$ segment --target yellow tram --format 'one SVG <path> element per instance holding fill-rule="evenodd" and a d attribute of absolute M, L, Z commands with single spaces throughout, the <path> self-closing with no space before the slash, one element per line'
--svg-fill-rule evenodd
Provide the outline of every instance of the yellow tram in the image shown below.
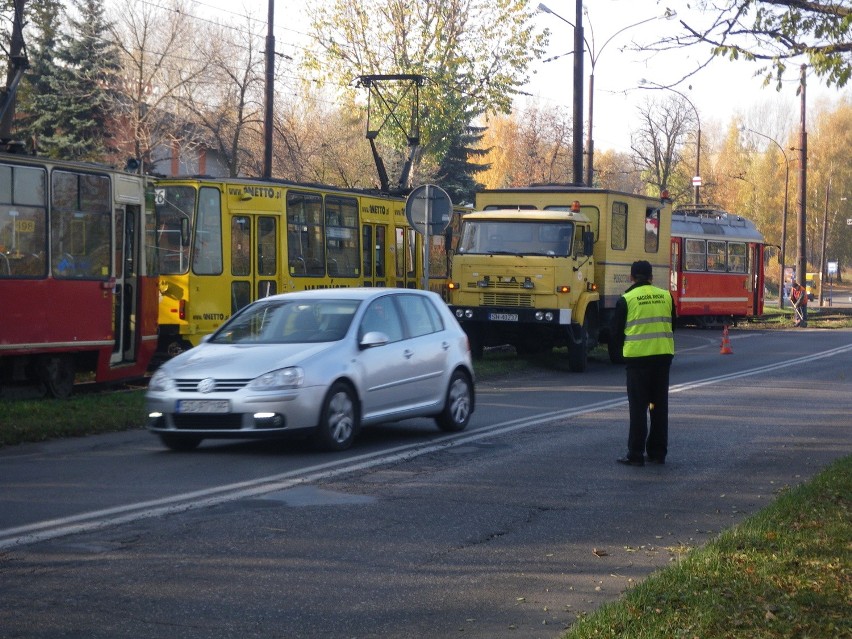
<path fill-rule="evenodd" d="M 350 190 L 270 179 L 183 177 L 158 180 L 155 190 L 156 240 L 159 250 L 159 354 L 170 357 L 194 345 L 242 307 L 256 299 L 283 292 L 308 289 L 362 286 L 421 287 L 423 272 L 423 238 L 410 227 L 405 216 L 405 199 L 365 190 Z M 429 288 L 441 293 L 449 270 L 443 236 L 429 237 Z"/>

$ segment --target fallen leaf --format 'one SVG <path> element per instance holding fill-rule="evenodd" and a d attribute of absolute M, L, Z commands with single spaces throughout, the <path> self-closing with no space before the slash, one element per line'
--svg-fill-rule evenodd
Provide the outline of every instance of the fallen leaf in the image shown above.
<path fill-rule="evenodd" d="M 609 553 L 604 550 L 595 548 L 592 553 L 599 557 L 609 556 Z"/>

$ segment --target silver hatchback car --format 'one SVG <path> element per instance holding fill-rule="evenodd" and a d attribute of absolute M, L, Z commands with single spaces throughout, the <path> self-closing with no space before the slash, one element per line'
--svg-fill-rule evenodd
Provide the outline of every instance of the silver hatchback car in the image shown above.
<path fill-rule="evenodd" d="M 146 396 L 147 425 L 171 450 L 192 450 L 205 438 L 272 438 L 308 430 L 321 448 L 341 451 L 351 446 L 361 426 L 416 417 L 434 417 L 442 431 L 461 431 L 467 426 L 475 407 L 474 376 L 468 339 L 439 295 L 428 291 L 384 288 L 341 288 L 289 293 L 264 298 L 245 307 L 199 345 L 164 363 L 152 376 Z"/>

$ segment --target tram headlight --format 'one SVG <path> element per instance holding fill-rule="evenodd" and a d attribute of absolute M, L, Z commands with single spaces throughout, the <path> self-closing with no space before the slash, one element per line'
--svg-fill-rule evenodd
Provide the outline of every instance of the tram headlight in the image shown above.
<path fill-rule="evenodd" d="M 158 369 L 152 376 L 148 385 L 148 390 L 156 392 L 168 392 L 174 390 L 176 386 L 175 380 L 172 378 L 161 369 Z"/>

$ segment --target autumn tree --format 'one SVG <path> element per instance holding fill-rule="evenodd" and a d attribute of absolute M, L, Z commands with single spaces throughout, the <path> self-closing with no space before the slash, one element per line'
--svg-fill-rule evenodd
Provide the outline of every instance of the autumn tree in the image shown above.
<path fill-rule="evenodd" d="M 567 109 L 561 107 L 546 109 L 536 104 L 531 104 L 522 109 L 518 109 L 510 116 L 492 116 L 488 121 L 488 130 L 483 137 L 483 145 L 490 150 L 484 159 L 491 167 L 482 173 L 482 182 L 489 188 L 524 186 L 536 183 L 559 183 L 566 184 L 572 182 L 572 121 Z"/>
<path fill-rule="evenodd" d="M 849 160 L 852 143 L 852 101 L 848 98 L 839 103 L 835 110 L 819 112 L 814 122 L 814 131 L 809 135 L 808 194 L 807 228 L 808 238 L 808 250 L 807 261 L 817 271 L 823 261 L 837 260 L 841 268 L 848 267 L 852 262 L 852 241 L 850 237 L 850 228 L 846 223 L 846 218 L 852 218 L 852 165 Z M 822 249 L 823 229 L 824 225 L 826 241 L 824 255 Z"/>
<path fill-rule="evenodd" d="M 627 153 L 618 152 L 610 149 L 597 154 L 594 169 L 594 184 L 600 188 L 631 193 L 645 193 L 646 184 L 642 179 L 641 173 L 637 169 L 632 156 Z"/>

